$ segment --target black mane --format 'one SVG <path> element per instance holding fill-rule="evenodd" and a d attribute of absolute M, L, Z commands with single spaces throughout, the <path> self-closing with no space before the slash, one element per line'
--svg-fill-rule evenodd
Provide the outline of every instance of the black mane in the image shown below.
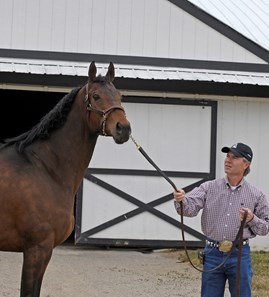
<path fill-rule="evenodd" d="M 22 152 L 25 147 L 37 140 L 44 140 L 49 138 L 52 132 L 59 128 L 63 126 L 71 109 L 76 95 L 80 89 L 80 87 L 74 88 L 71 92 L 66 95 L 56 104 L 54 108 L 41 119 L 40 122 L 28 131 L 20 135 L 13 138 L 7 139 L 1 144 L 0 149 L 7 146 L 16 145 L 17 151 Z"/>

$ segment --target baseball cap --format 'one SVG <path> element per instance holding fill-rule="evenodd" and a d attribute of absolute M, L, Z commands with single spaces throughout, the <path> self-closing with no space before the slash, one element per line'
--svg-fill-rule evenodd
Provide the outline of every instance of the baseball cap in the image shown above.
<path fill-rule="evenodd" d="M 229 147 L 224 147 L 220 150 L 225 153 L 232 152 L 235 156 L 239 157 L 243 157 L 247 159 L 250 163 L 252 161 L 253 155 L 252 149 L 247 145 L 243 143 L 237 143 Z"/>

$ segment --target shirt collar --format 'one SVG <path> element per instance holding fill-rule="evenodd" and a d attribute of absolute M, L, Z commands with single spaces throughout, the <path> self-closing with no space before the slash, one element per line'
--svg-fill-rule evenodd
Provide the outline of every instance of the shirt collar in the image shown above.
<path fill-rule="evenodd" d="M 236 186 L 236 189 L 238 189 L 242 187 L 242 186 L 245 182 L 245 181 L 244 177 L 243 177 L 239 184 Z M 227 186 L 227 187 L 231 188 L 232 187 L 229 182 L 227 176 L 225 176 L 225 182 Z"/>

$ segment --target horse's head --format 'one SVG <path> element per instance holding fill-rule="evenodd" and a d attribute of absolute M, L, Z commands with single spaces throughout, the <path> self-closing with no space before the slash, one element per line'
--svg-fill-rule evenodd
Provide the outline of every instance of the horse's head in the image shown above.
<path fill-rule="evenodd" d="M 108 70 L 105 76 L 96 76 L 97 71 L 94 61 L 90 65 L 88 73 L 89 77 L 88 83 L 86 87 L 86 95 L 85 100 L 87 103 L 87 108 L 90 113 L 89 121 L 91 127 L 96 127 L 96 133 L 107 136 L 112 136 L 115 142 L 120 144 L 126 142 L 129 138 L 131 131 L 130 124 L 126 117 L 125 112 L 121 104 L 121 94 L 115 87 L 112 82 L 114 79 L 114 67 L 113 63 L 110 63 Z"/>

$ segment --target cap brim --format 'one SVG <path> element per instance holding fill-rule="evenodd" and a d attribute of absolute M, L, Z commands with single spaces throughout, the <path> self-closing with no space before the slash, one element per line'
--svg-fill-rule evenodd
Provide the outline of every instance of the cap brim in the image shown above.
<path fill-rule="evenodd" d="M 226 147 L 224 147 L 220 150 L 224 153 L 226 153 L 230 152 L 234 154 L 235 156 L 239 157 L 243 157 L 239 152 L 232 148 Z"/>
<path fill-rule="evenodd" d="M 228 153 L 230 150 L 230 148 L 228 147 L 224 147 L 220 150 L 224 153 Z"/>

